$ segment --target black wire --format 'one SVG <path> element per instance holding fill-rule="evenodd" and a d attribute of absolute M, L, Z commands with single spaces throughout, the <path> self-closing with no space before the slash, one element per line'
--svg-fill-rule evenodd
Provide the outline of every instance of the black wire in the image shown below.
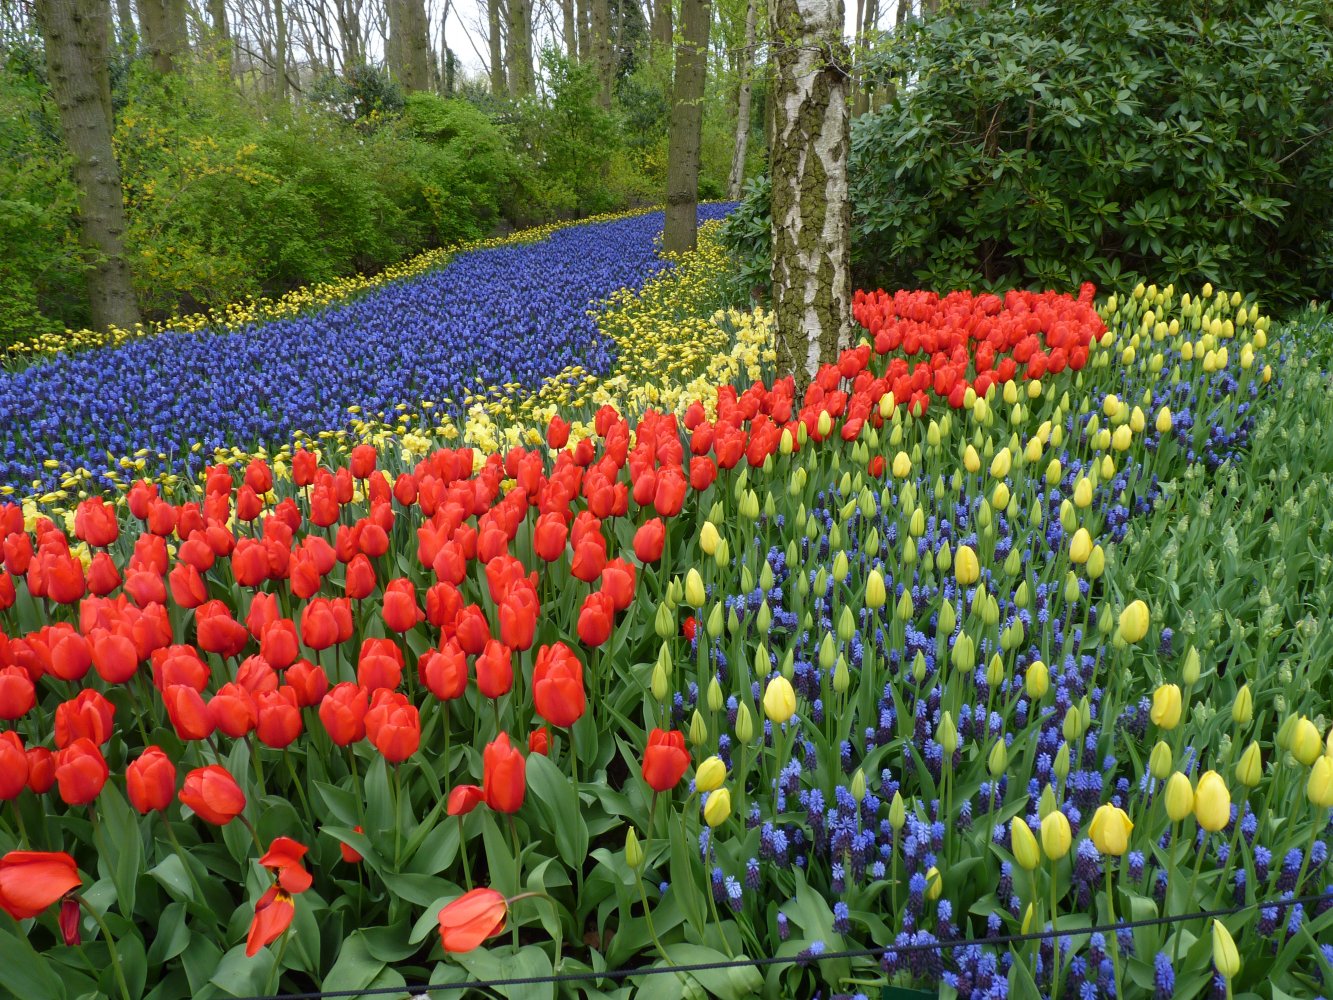
<path fill-rule="evenodd" d="M 360 989 L 246 996 L 239 1000 L 333 1000 L 339 998 L 403 995 L 418 997 L 446 991 L 583 982 L 605 979 L 621 980 L 647 976 L 725 970 L 735 968 L 760 968 L 775 965 L 803 965 L 825 961 L 873 957 L 878 958 L 889 952 L 897 956 L 919 952 L 933 952 L 967 946 L 995 946 L 1098 933 L 1103 934 L 1205 918 L 1227 916 L 1257 908 L 1287 906 L 1333 900 L 1327 892 L 1308 896 L 1245 903 L 1228 908 L 1162 916 L 1066 930 L 1053 929 L 1025 933 L 974 938 L 955 938 L 929 943 L 916 943 L 816 953 L 803 952 L 794 956 L 770 956 L 738 961 L 631 967 L 612 970 L 563 973 L 540 976 Z"/>

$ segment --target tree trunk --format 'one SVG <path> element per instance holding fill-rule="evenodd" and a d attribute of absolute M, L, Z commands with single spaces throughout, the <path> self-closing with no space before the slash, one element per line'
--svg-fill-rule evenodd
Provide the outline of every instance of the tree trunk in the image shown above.
<path fill-rule="evenodd" d="M 336 14 L 341 44 L 344 72 L 353 67 L 360 66 L 364 61 L 361 49 L 360 38 L 361 33 L 358 12 L 351 0 L 337 0 Z"/>
<path fill-rule="evenodd" d="M 562 19 L 562 27 L 567 55 L 571 62 L 576 62 L 579 57 L 578 43 L 574 0 L 560 0 Z"/>
<path fill-rule="evenodd" d="M 736 136 L 731 170 L 728 182 L 728 195 L 734 201 L 740 198 L 744 179 L 750 127 L 750 118 L 753 56 L 756 42 L 756 0 L 747 0 L 744 48 L 740 54 Z"/>
<path fill-rule="evenodd" d="M 651 36 L 652 41 L 655 46 L 669 47 L 672 42 L 673 29 L 672 8 L 672 0 L 654 0 L 652 11 Z"/>
<path fill-rule="evenodd" d="M 848 54 L 842 35 L 845 16 L 843 0 L 770 0 L 770 29 L 774 43 L 774 141 L 771 152 L 772 198 L 772 292 L 779 368 L 804 383 L 813 378 L 822 362 L 831 361 L 850 337 L 850 206 L 847 171 L 849 140 L 846 63 Z"/>
<path fill-rule="evenodd" d="M 590 25 L 590 5 L 589 0 L 575 0 L 578 23 L 578 51 L 580 60 L 586 62 L 594 57 Z"/>
<path fill-rule="evenodd" d="M 110 7 L 108 0 L 36 0 L 35 11 L 43 34 L 49 77 L 59 113 L 63 139 L 73 159 L 73 175 L 78 191 L 81 239 L 94 261 L 87 280 L 93 326 L 129 328 L 140 320 L 123 248 L 125 220 L 120 176 L 113 149 L 108 62 Z"/>
<path fill-rule="evenodd" d="M 878 17 L 878 0 L 866 0 L 864 18 L 861 22 L 857 58 L 863 60 Z M 872 86 L 862 72 L 857 82 L 854 104 L 853 118 L 869 112 Z"/>
<path fill-rule="evenodd" d="M 507 0 L 508 20 L 508 50 L 510 90 L 514 97 L 530 96 L 534 88 L 534 80 L 531 47 L 532 40 L 531 9 L 529 0 Z"/>
<path fill-rule="evenodd" d="M 134 22 L 130 0 L 116 0 L 116 14 L 118 33 L 118 42 L 122 54 L 129 58 L 134 57 L 138 35 Z"/>
<path fill-rule="evenodd" d="M 671 253 L 696 249 L 697 241 L 697 206 L 703 102 L 706 80 L 708 39 L 711 17 L 710 0 L 682 0 L 682 38 L 675 55 L 674 88 L 669 135 L 667 185 L 664 236 L 664 249 Z"/>
<path fill-rule="evenodd" d="M 500 9 L 500 0 L 487 0 L 491 90 L 494 95 L 507 95 L 508 87 L 503 52 Z"/>
<path fill-rule="evenodd" d="M 599 101 L 602 106 L 609 109 L 611 105 L 613 78 L 612 50 L 610 36 L 611 23 L 608 0 L 591 0 L 591 24 L 592 42 L 599 83 Z"/>
<path fill-rule="evenodd" d="M 431 88 L 429 28 L 423 0 L 389 0 L 388 8 L 390 15 L 390 44 L 387 51 L 394 56 L 389 69 L 405 91 L 423 91 Z"/>
<path fill-rule="evenodd" d="M 226 0 L 208 0 L 208 8 L 213 34 L 218 41 L 225 42 L 230 39 L 230 32 L 227 19 Z"/>
<path fill-rule="evenodd" d="M 188 53 L 188 34 L 186 24 L 184 0 L 136 0 L 143 42 L 155 68 L 159 73 L 168 74 L 175 70 L 177 62 Z"/>
<path fill-rule="evenodd" d="M 288 57 L 288 43 L 284 0 L 272 0 L 275 25 L 276 94 L 281 102 L 287 102 L 289 93 L 287 73 Z"/>

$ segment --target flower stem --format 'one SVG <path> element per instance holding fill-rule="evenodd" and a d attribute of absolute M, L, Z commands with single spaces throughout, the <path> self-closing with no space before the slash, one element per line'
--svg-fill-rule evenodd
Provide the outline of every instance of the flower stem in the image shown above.
<path fill-rule="evenodd" d="M 1109 947 L 1113 970 L 1113 978 L 1115 986 L 1115 996 L 1120 997 L 1124 995 L 1121 989 L 1120 969 L 1117 932 L 1113 931 L 1110 936 Z M 1109 923 L 1114 925 L 1116 921 L 1114 899 L 1114 889 L 1111 862 L 1109 854 L 1106 859 L 1106 888 Z"/>
<path fill-rule="evenodd" d="M 76 896 L 77 901 L 92 918 L 98 926 L 107 944 L 112 968 L 124 1000 L 131 1000 L 131 993 L 126 982 L 114 940 L 103 918 L 88 901 L 81 896 Z"/>

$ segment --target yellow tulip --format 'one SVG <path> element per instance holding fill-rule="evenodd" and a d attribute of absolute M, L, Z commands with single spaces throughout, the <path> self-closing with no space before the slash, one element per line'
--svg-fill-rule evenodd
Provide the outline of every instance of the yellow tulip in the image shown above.
<path fill-rule="evenodd" d="M 1216 771 L 1210 770 L 1202 774 L 1195 792 L 1195 817 L 1200 827 L 1210 832 L 1216 832 L 1224 829 L 1230 819 L 1231 798 L 1226 783 Z"/>
<path fill-rule="evenodd" d="M 710 792 L 720 787 L 725 780 L 727 767 L 719 757 L 715 755 L 708 758 L 700 764 L 696 771 L 695 788 L 700 792 Z"/>
<path fill-rule="evenodd" d="M 691 567 L 686 576 L 684 597 L 687 604 L 698 609 L 702 607 L 706 600 L 704 585 L 699 572 Z"/>
<path fill-rule="evenodd" d="M 1087 562 L 1092 550 L 1092 540 L 1088 531 L 1084 528 L 1080 528 L 1075 532 L 1070 545 L 1070 560 L 1076 564 L 1083 564 Z"/>
<path fill-rule="evenodd" d="M 872 569 L 867 578 L 865 601 L 866 607 L 875 611 L 886 603 L 887 596 L 884 578 L 878 569 Z"/>
<path fill-rule="evenodd" d="M 1179 686 L 1172 684 L 1164 684 L 1157 687 L 1153 694 L 1150 716 L 1152 722 L 1160 728 L 1168 731 L 1175 728 L 1180 722 L 1182 711 L 1182 695 Z"/>
<path fill-rule="evenodd" d="M 1035 700 L 1039 700 L 1049 691 L 1049 671 L 1043 661 L 1035 660 L 1027 669 L 1025 677 L 1025 690 L 1029 697 Z"/>
<path fill-rule="evenodd" d="M 1181 772 L 1175 772 L 1167 781 L 1164 797 L 1166 811 L 1172 822 L 1180 822 L 1193 813 L 1195 806 L 1195 792 L 1188 777 Z"/>
<path fill-rule="evenodd" d="M 1214 917 L 1212 929 L 1213 962 L 1219 973 L 1228 981 L 1234 979 L 1241 969 L 1241 961 L 1234 940 L 1225 926 Z"/>
<path fill-rule="evenodd" d="M 911 460 L 905 452 L 899 451 L 894 457 L 892 464 L 892 472 L 895 478 L 902 479 L 907 477 L 911 472 L 912 467 Z"/>
<path fill-rule="evenodd" d="M 1150 623 L 1150 614 L 1146 603 L 1140 599 L 1136 599 L 1123 609 L 1119 617 L 1119 634 L 1124 643 L 1131 644 L 1139 642 L 1147 634 Z"/>
<path fill-rule="evenodd" d="M 942 895 L 942 875 L 935 866 L 931 866 L 926 873 L 927 888 L 926 889 L 926 899 L 932 901 L 936 900 Z"/>
<path fill-rule="evenodd" d="M 1307 796 L 1310 802 L 1316 806 L 1324 809 L 1333 808 L 1333 757 L 1322 755 L 1314 763 L 1311 769 L 1307 785 Z"/>
<path fill-rule="evenodd" d="M 1261 752 L 1257 742 L 1251 742 L 1242 754 L 1236 765 L 1235 772 L 1238 780 L 1248 788 L 1253 788 L 1258 785 L 1262 777 L 1263 769 Z"/>
<path fill-rule="evenodd" d="M 1058 860 L 1064 857 L 1069 851 L 1072 839 L 1070 824 L 1066 816 L 1057 809 L 1050 812 L 1041 822 L 1041 842 L 1044 854 L 1052 860 Z"/>
<path fill-rule="evenodd" d="M 730 817 L 732 810 L 731 797 L 728 788 L 722 787 L 710 792 L 704 807 L 704 820 L 710 828 L 715 828 Z"/>
<path fill-rule="evenodd" d="M 956 579 L 961 586 L 969 586 L 977 581 L 979 577 L 979 563 L 975 552 L 970 546 L 964 545 L 959 547 L 953 559 Z"/>
<path fill-rule="evenodd" d="M 785 724 L 794 715 L 796 706 L 796 696 L 791 683 L 785 676 L 779 675 L 769 681 L 764 694 L 763 703 L 765 714 L 775 724 Z"/>
<path fill-rule="evenodd" d="M 1089 828 L 1089 833 L 1095 847 L 1102 855 L 1121 856 L 1127 851 L 1129 835 L 1133 829 L 1133 824 L 1124 810 L 1109 804 L 1103 804 L 1096 810 Z"/>
<path fill-rule="evenodd" d="M 1301 716 L 1294 725 L 1290 739 L 1290 750 L 1293 756 L 1302 764 L 1308 766 L 1312 765 L 1322 752 L 1322 742 L 1317 728 L 1308 718 Z"/>
<path fill-rule="evenodd" d="M 1172 772 L 1173 755 L 1170 746 L 1163 741 L 1159 740 L 1152 749 L 1149 759 L 1149 770 L 1153 777 L 1160 781 L 1166 780 Z"/>
<path fill-rule="evenodd" d="M 714 555 L 721 540 L 715 525 L 710 521 L 705 521 L 699 535 L 699 547 L 705 554 L 710 556 Z"/>

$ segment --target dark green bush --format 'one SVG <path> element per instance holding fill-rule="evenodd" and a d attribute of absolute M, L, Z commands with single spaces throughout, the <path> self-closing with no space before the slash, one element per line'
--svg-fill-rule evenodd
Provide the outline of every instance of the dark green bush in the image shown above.
<path fill-rule="evenodd" d="M 887 286 L 965 287 L 1131 285 L 1141 278 L 1198 287 L 1207 281 L 1289 302 L 1327 292 L 1333 282 L 1333 30 L 1325 0 L 1173 2 L 1162 0 L 1069 0 L 1060 4 L 983 5 L 916 26 L 881 71 L 899 76 L 898 98 L 854 123 L 851 165 L 855 262 L 859 282 Z M 733 231 L 742 237 L 754 226 L 739 224 Z"/>

